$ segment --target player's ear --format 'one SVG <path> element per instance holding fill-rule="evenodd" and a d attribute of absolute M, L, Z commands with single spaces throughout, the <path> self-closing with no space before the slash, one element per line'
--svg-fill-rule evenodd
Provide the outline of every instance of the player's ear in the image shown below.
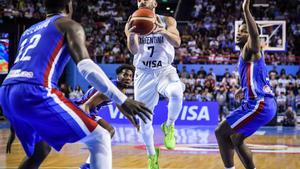
<path fill-rule="evenodd" d="M 158 5 L 157 0 L 154 0 L 153 5 L 153 6 L 155 9 Z"/>
<path fill-rule="evenodd" d="M 69 5 L 66 5 L 65 8 L 66 14 L 69 14 L 70 12 Z"/>
<path fill-rule="evenodd" d="M 66 14 L 71 15 L 73 14 L 73 5 L 72 0 L 69 1 L 69 2 L 65 7 Z"/>

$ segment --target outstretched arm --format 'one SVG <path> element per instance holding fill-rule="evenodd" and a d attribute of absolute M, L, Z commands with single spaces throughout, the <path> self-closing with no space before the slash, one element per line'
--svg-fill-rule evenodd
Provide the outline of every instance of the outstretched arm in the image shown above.
<path fill-rule="evenodd" d="M 99 91 L 100 91 L 110 98 L 110 99 L 119 104 L 123 104 L 127 98 L 123 93 L 116 88 L 103 71 L 103 70 L 90 59 L 87 49 L 85 45 L 85 33 L 81 25 L 74 21 L 66 18 L 61 19 L 57 20 L 56 25 L 61 32 L 65 34 L 68 49 L 73 59 L 77 64 L 77 67 L 79 71 L 87 81 Z"/>
<path fill-rule="evenodd" d="M 259 33 L 258 28 L 254 19 L 253 16 L 252 17 L 249 7 L 250 9 L 250 0 L 244 0 L 243 4 L 243 8 L 245 20 L 247 27 L 249 35 L 248 40 L 243 50 L 244 50 L 244 55 L 250 55 L 254 55 L 255 59 L 259 59 L 260 57 L 260 53 L 259 55 L 260 50 L 260 46 Z M 244 56 L 246 57 L 248 56 Z"/>
<path fill-rule="evenodd" d="M 80 106 L 85 112 L 89 113 L 91 109 L 92 109 L 100 104 L 105 101 L 109 101 L 109 98 L 102 94 L 103 93 L 97 92 L 91 96 L 85 103 Z M 117 105 L 117 106 L 120 111 L 133 125 L 135 127 L 139 130 L 139 125 L 137 120 L 134 115 L 131 114 L 126 112 L 120 105 Z"/>
<path fill-rule="evenodd" d="M 60 31 L 65 34 L 66 39 L 68 46 L 69 51 L 72 57 L 77 64 L 77 67 L 79 71 L 87 81 L 99 91 L 106 95 L 111 100 L 120 105 L 128 112 L 132 114 L 136 114 L 140 116 L 145 116 L 150 119 L 150 115 L 153 113 L 147 108 L 146 108 L 144 104 L 130 99 L 119 90 L 117 88 L 109 79 L 100 67 L 93 62 L 90 58 L 85 45 L 85 33 L 81 25 L 74 21 L 66 18 L 62 18 L 57 20 L 55 24 Z"/>

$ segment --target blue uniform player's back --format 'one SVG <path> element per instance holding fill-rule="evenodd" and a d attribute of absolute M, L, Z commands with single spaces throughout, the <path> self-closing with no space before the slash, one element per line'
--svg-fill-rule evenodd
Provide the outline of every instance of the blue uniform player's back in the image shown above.
<path fill-rule="evenodd" d="M 64 42 L 64 35 L 58 31 L 54 23 L 57 19 L 63 16 L 58 15 L 47 19 L 32 26 L 23 33 L 19 44 L 17 56 L 14 64 L 9 74 L 4 82 L 4 85 L 9 84 L 13 84 L 23 82 L 27 83 L 31 83 L 44 86 L 50 88 L 56 88 L 58 80 L 62 73 L 64 68 L 70 57 Z"/>
<path fill-rule="evenodd" d="M 61 149 L 65 143 L 71 143 L 76 142 L 91 134 L 98 125 L 94 120 L 89 117 L 76 105 L 66 98 L 61 92 L 56 89 L 58 80 L 61 75 L 66 64 L 70 57 L 69 51 L 66 47 L 67 43 L 64 39 L 64 35 L 56 28 L 56 20 L 63 19 L 61 15 L 56 15 L 31 27 L 24 32 L 21 38 L 15 63 L 0 89 L 0 103 L 3 109 L 4 114 L 8 119 L 15 130 L 18 137 L 28 157 L 32 155 L 36 144 L 42 141 L 46 141 L 50 145 L 57 150 Z"/>

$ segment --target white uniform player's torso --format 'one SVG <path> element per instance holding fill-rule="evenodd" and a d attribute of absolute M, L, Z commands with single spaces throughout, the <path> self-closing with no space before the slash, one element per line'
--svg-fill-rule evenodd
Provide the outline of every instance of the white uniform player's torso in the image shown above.
<path fill-rule="evenodd" d="M 141 69 L 158 69 L 166 67 L 170 65 L 173 61 L 175 53 L 175 49 L 174 48 L 162 34 L 158 33 L 153 33 L 146 36 L 139 36 L 139 47 L 138 52 L 134 57 L 134 61 L 133 63 L 136 68 Z M 166 28 L 166 24 L 165 21 L 164 16 L 158 15 L 162 21 L 163 26 Z"/>

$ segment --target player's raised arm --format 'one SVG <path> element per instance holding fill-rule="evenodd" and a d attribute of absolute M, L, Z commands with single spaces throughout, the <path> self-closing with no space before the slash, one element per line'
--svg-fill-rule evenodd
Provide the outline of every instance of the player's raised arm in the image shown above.
<path fill-rule="evenodd" d="M 244 16 L 247 27 L 248 32 L 249 34 L 248 41 L 246 44 L 246 48 L 245 50 L 250 52 L 254 54 L 257 54 L 260 50 L 260 46 L 259 33 L 258 28 L 254 19 L 250 12 L 250 0 L 244 0 L 242 7 L 244 12 Z"/>
<path fill-rule="evenodd" d="M 168 27 L 164 28 L 161 26 L 162 20 L 161 22 L 160 17 L 157 17 L 157 28 L 152 32 L 155 33 L 159 33 L 163 34 L 174 47 L 179 47 L 181 43 L 181 40 L 179 32 L 177 28 L 177 24 L 176 20 L 172 17 L 169 17 L 165 16 L 165 19 L 167 26 Z"/>
<path fill-rule="evenodd" d="M 131 18 L 130 16 L 125 26 L 125 30 L 124 31 L 126 35 L 127 39 L 127 46 L 129 50 L 132 54 L 136 54 L 138 51 L 138 47 L 139 43 L 138 40 L 138 35 L 135 33 L 131 31 L 135 28 L 133 27 L 131 27 Z"/>

